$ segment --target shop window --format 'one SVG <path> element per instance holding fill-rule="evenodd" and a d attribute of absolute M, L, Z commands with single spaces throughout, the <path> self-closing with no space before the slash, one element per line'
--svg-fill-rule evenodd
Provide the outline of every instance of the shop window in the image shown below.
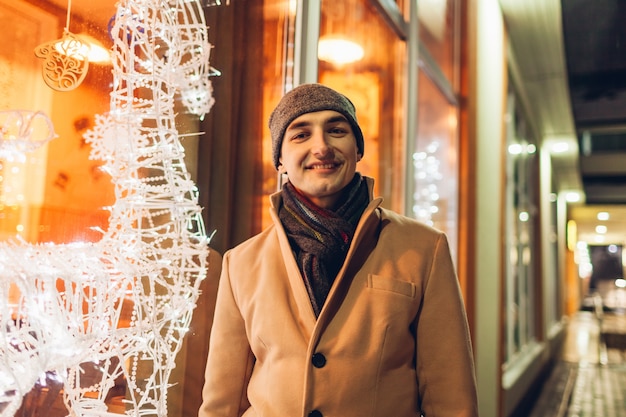
<path fill-rule="evenodd" d="M 432 58 L 444 76 L 452 83 L 454 88 L 456 88 L 459 56 L 459 37 L 458 32 L 460 4 L 459 0 L 420 0 L 417 5 L 419 25 L 419 38 L 422 46 Z"/>
<path fill-rule="evenodd" d="M 451 249 L 455 252 L 457 245 L 458 192 L 458 108 L 448 100 L 425 73 L 420 69 L 419 76 L 418 130 L 412 155 L 412 166 L 409 167 L 412 173 L 411 215 L 421 221 L 446 232 L 450 242 Z"/>
<path fill-rule="evenodd" d="M 0 412 L 7 412 L 17 403 L 14 397 L 25 395 L 14 416 L 45 415 L 51 417 L 69 415 L 63 400 L 68 400 L 69 383 L 83 406 L 98 414 L 124 414 L 133 395 L 159 388 L 149 387 L 150 382 L 167 383 L 159 378 L 173 370 L 168 400 L 170 417 L 182 415 L 183 366 L 159 369 L 155 381 L 148 379 L 160 357 L 152 361 L 126 356 L 127 363 L 115 355 L 132 340 L 87 352 L 76 347 L 102 336 L 105 328 L 126 331 L 137 315 L 163 314 L 168 294 L 171 267 L 160 254 L 181 246 L 165 226 L 175 215 L 157 197 L 151 206 L 138 198 L 125 207 L 115 206 L 118 200 L 139 195 L 138 188 L 161 189 L 168 198 L 167 175 L 179 168 L 185 185 L 195 180 L 199 118 L 180 103 L 186 98 L 163 99 L 145 78 L 158 72 L 138 64 L 168 63 L 169 44 L 158 44 L 159 35 L 135 16 L 124 39 L 130 45 L 137 37 L 154 35 L 158 42 L 147 46 L 140 44 L 120 61 L 137 63 L 135 79 L 127 78 L 115 85 L 111 60 L 100 61 L 91 56 L 69 61 L 63 58 L 77 51 L 68 43 L 74 35 L 94 53 L 98 44 L 108 58 L 115 34 L 116 1 L 78 2 L 35 0 L 0 0 L 0 22 L 6 32 L 0 45 L 0 229 L 3 281 L 0 287 L 0 316 L 4 332 L 11 330 L 12 336 L 2 338 L 0 376 Z M 184 160 L 178 146 L 149 149 L 135 166 L 117 165 L 120 171 L 136 173 L 117 189 L 104 161 L 92 156 L 94 146 L 87 138 L 112 109 L 111 93 L 116 86 L 131 92 L 116 96 L 121 114 L 128 108 L 154 109 L 137 127 L 146 142 L 162 145 L 164 136 L 181 138 L 187 151 Z M 124 274 L 113 265 L 101 275 L 94 274 L 96 267 L 86 272 L 64 270 L 63 259 L 88 257 L 97 266 L 107 254 L 86 252 L 100 242 L 115 210 L 125 211 L 129 223 L 145 232 L 126 239 L 120 250 L 128 250 L 128 263 L 144 261 L 132 256 L 141 245 L 160 247 L 149 255 L 160 268 L 153 276 L 128 276 L 149 288 L 156 301 L 151 306 L 133 302 L 134 285 L 116 287 L 116 278 Z M 29 248 L 44 255 L 65 253 L 66 258 L 50 258 L 47 268 L 33 272 L 23 256 Z M 167 339 L 168 348 L 180 343 L 179 330 L 168 329 L 162 335 L 154 331 L 152 342 Z M 176 16 L 193 26 L 203 11 L 180 8 Z M 8 263 L 23 266 L 22 282 L 9 285 Z M 120 291 L 114 306 L 90 301 L 104 298 L 110 291 Z M 122 141 L 137 133 L 119 130 L 108 133 Z M 49 341 L 38 318 L 45 318 L 50 331 L 59 330 Z M 138 376 L 139 388 L 129 386 L 127 375 Z M 25 362 L 10 369 L 21 351 Z M 156 405 L 145 404 L 140 412 L 151 413 Z M 131 60 L 140 56 L 145 57 L 152 51 L 155 59 Z M 40 301 L 41 311 L 25 308 Z M 156 85 L 172 87 L 174 81 L 169 79 Z M 166 162 L 158 155 L 160 150 L 172 158 Z M 19 392 L 11 379 L 15 373 L 19 381 Z M 44 367 L 40 375 L 33 375 L 39 363 Z M 166 320 L 163 327 L 179 325 Z M 55 66 L 62 62 L 71 62 L 65 67 Z M 186 228 L 198 227 L 190 221 Z M 57 53 L 58 61 L 48 58 Z M 68 364 L 67 373 L 60 364 Z M 77 357 L 86 361 L 75 364 Z M 19 344 L 24 336 L 29 342 Z M 53 363 L 54 371 L 45 368 Z M 95 320 L 109 314 L 106 320 Z"/>
<path fill-rule="evenodd" d="M 459 112 L 458 91 L 460 67 L 460 51 L 459 47 L 460 21 L 458 17 L 459 1 L 455 0 L 418 2 L 419 50 L 419 69 L 416 95 L 418 99 L 416 136 L 409 139 L 408 180 L 406 210 L 409 215 L 443 231 L 448 235 L 452 252 L 455 257 L 458 250 L 459 182 Z"/>
<path fill-rule="evenodd" d="M 400 210 L 403 198 L 402 175 L 403 158 L 401 144 L 402 127 L 404 122 L 402 118 L 402 83 L 404 79 L 405 44 L 385 21 L 376 7 L 371 2 L 363 0 L 351 0 L 343 2 L 322 1 L 318 46 L 318 82 L 340 91 L 353 101 L 357 110 L 357 117 L 364 134 L 365 154 L 357 166 L 358 171 L 375 179 L 375 195 L 383 195 L 384 205 Z M 294 87 L 294 43 L 306 42 L 313 33 L 302 33 L 302 39 L 295 40 L 295 2 L 282 2 L 282 8 L 277 1 L 273 10 L 284 10 L 282 14 L 268 20 L 268 31 L 277 30 L 267 51 L 274 64 L 265 68 L 263 120 L 266 120 L 283 93 Z M 270 224 L 268 195 L 276 191 L 279 185 L 276 171 L 272 164 L 271 142 L 267 128 L 263 126 L 263 160 L 262 229 Z"/>
<path fill-rule="evenodd" d="M 547 270 L 547 277 L 557 277 L 561 276 L 560 272 L 558 255 L 559 245 L 558 235 L 557 196 L 557 188 L 553 180 L 550 188 L 548 212 L 545 214 L 549 220 L 549 228 L 547 241 L 542 243 L 546 245 L 548 255 L 545 261 L 549 266 Z M 560 323 L 563 312 L 563 287 L 560 283 L 560 279 L 547 279 L 544 275 L 543 280 L 546 284 L 547 289 L 544 295 L 544 300 L 551 300 L 547 305 L 545 313 L 547 329 Z M 576 304 L 566 311 L 577 311 L 580 305 Z"/>
<path fill-rule="evenodd" d="M 532 136 L 522 112 L 516 106 L 515 97 L 512 92 L 509 96 L 506 123 L 507 128 L 506 179 L 506 199 L 504 212 L 505 242 L 505 280 L 504 284 L 505 298 L 505 368 L 515 365 L 516 359 L 522 357 L 537 339 L 538 327 L 538 309 L 541 298 L 538 286 L 540 273 L 538 235 L 539 226 L 538 205 L 538 159 L 536 142 Z"/>
<path fill-rule="evenodd" d="M 271 0 L 264 2 L 264 37 L 268 40 L 264 42 L 265 56 L 270 64 L 263 67 L 263 84 L 262 117 L 263 123 L 259 128 L 262 133 L 262 188 L 257 196 L 261 202 L 261 222 L 255 228 L 257 232 L 272 224 L 269 212 L 269 196 L 278 190 L 281 185 L 276 169 L 273 164 L 272 143 L 267 123 L 271 113 L 283 94 L 294 86 L 294 70 L 296 7 L 296 1 Z"/>
<path fill-rule="evenodd" d="M 405 57 L 405 44 L 385 21 L 371 1 L 361 0 L 338 1 L 322 1 L 320 35 L 318 46 L 319 68 L 319 81 L 343 93 L 353 101 L 357 110 L 357 117 L 364 134 L 365 154 L 357 166 L 358 171 L 375 179 L 375 195 L 382 195 L 386 206 L 400 210 L 402 175 L 402 156 L 401 139 L 403 122 L 402 115 L 403 109 L 402 105 Z"/>
<path fill-rule="evenodd" d="M 79 89 L 62 92 L 54 91 L 45 84 L 42 75 L 43 60 L 37 58 L 34 53 L 37 46 L 61 37 L 64 12 L 50 12 L 47 2 L 4 1 L 0 2 L 2 21 L 8 32 L 0 48 L 0 72 L 2 80 L 0 107 L 4 114 L 1 122 L 8 131 L 19 117 L 26 127 L 30 121 L 34 130 L 31 141 L 41 140 L 48 134 L 43 122 L 44 116 L 49 118 L 55 138 L 44 142 L 26 156 L 13 154 L 4 150 L 0 164 L 0 232 L 5 239 L 18 235 L 27 241 L 65 243 L 75 241 L 96 241 L 100 236 L 96 228 L 106 229 L 108 214 L 105 208 L 114 202 L 114 192 L 109 175 L 102 170 L 102 161 L 89 160 L 90 147 L 81 135 L 94 126 L 94 115 L 106 112 L 109 103 L 108 93 L 111 83 L 110 64 L 91 64 Z M 80 35 L 88 33 L 102 45 L 110 46 L 105 28 L 96 27 L 74 15 L 72 30 Z M 27 111 L 20 116 L 10 110 Z M 42 115 L 29 119 L 30 115 L 37 112 Z M 111 5 L 110 14 L 115 12 Z"/>

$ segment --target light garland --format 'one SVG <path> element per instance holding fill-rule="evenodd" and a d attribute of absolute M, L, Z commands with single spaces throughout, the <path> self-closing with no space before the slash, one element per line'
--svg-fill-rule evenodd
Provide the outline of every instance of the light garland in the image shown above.
<path fill-rule="evenodd" d="M 200 116 L 208 112 L 213 104 L 209 62 L 210 46 L 200 1 L 127 0 L 119 2 L 112 30 L 114 86 L 109 114 L 96 117 L 96 127 L 84 136 L 93 148 L 90 158 L 103 160 L 115 187 L 116 200 L 111 209 L 108 229 L 98 243 L 48 244 L 31 245 L 21 241 L 0 243 L 0 354 L 0 417 L 14 416 L 24 397 L 35 385 L 55 380 L 62 384 L 64 401 L 72 416 L 109 416 L 105 399 L 115 380 L 123 376 L 127 383 L 126 416 L 167 416 L 167 393 L 174 362 L 190 323 L 201 281 L 206 275 L 209 238 L 205 232 L 195 186 L 183 162 L 184 153 L 175 124 L 174 98 L 180 93 L 189 111 Z M 97 370 L 91 379 L 86 381 L 84 374 L 87 368 Z M 128 323 L 121 323 L 121 316 L 128 316 Z"/>
<path fill-rule="evenodd" d="M 0 112 L 0 158 L 7 159 L 12 159 L 21 157 L 26 153 L 33 152 L 57 136 L 54 131 L 53 125 L 49 117 L 42 112 L 36 112 L 24 110 L 5 110 Z"/>
<path fill-rule="evenodd" d="M 439 142 L 434 140 L 427 145 L 425 151 L 413 153 L 414 178 L 416 186 L 413 195 L 413 213 L 415 218 L 431 226 L 434 226 L 433 215 L 437 213 L 439 209 L 438 204 L 440 201 L 440 193 L 439 186 L 443 178 L 440 168 L 441 163 L 437 155 L 439 148 Z"/>

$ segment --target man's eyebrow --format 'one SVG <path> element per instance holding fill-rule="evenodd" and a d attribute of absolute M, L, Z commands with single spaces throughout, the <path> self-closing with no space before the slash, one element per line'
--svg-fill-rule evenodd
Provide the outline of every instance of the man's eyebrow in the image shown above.
<path fill-rule="evenodd" d="M 304 120 L 299 122 L 289 124 L 286 130 L 295 129 L 309 126 L 312 124 L 308 121 Z"/>
<path fill-rule="evenodd" d="M 288 125 L 286 130 L 296 129 L 306 127 L 312 125 L 312 122 L 305 120 L 301 120 L 303 121 L 296 122 L 289 125 Z M 342 115 L 338 115 L 330 118 L 324 121 L 324 124 L 328 124 L 340 122 L 344 122 L 349 123 L 348 119 L 344 116 Z"/>
<path fill-rule="evenodd" d="M 326 123 L 346 122 L 350 123 L 349 122 L 348 120 L 345 116 L 341 115 L 337 115 L 327 120 Z"/>

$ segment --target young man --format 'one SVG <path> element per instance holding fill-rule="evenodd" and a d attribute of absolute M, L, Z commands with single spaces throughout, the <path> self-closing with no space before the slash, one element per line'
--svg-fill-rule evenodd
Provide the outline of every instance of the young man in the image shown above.
<path fill-rule="evenodd" d="M 465 311 L 445 234 L 381 207 L 381 198 L 371 198 L 373 181 L 356 173 L 356 167 L 364 152 L 364 142 L 352 102 L 340 93 L 319 84 L 306 84 L 293 89 L 283 97 L 269 119 L 276 168 L 289 178 L 282 190 L 271 197 L 273 225 L 225 254 L 209 351 L 200 417 L 420 417 L 474 417 L 478 415 L 473 360 Z"/>

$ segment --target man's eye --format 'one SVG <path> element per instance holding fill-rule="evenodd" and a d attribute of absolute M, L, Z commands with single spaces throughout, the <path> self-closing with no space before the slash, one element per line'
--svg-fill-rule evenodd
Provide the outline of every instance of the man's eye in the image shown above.
<path fill-rule="evenodd" d="M 291 140 L 293 140 L 297 141 L 306 139 L 308 137 L 308 133 L 306 132 L 298 132 L 300 133 L 296 133 L 291 136 Z"/>
<path fill-rule="evenodd" d="M 329 128 L 329 133 L 333 134 L 334 135 L 343 135 L 347 133 L 348 132 L 347 129 L 340 127 L 334 127 L 330 129 Z"/>

